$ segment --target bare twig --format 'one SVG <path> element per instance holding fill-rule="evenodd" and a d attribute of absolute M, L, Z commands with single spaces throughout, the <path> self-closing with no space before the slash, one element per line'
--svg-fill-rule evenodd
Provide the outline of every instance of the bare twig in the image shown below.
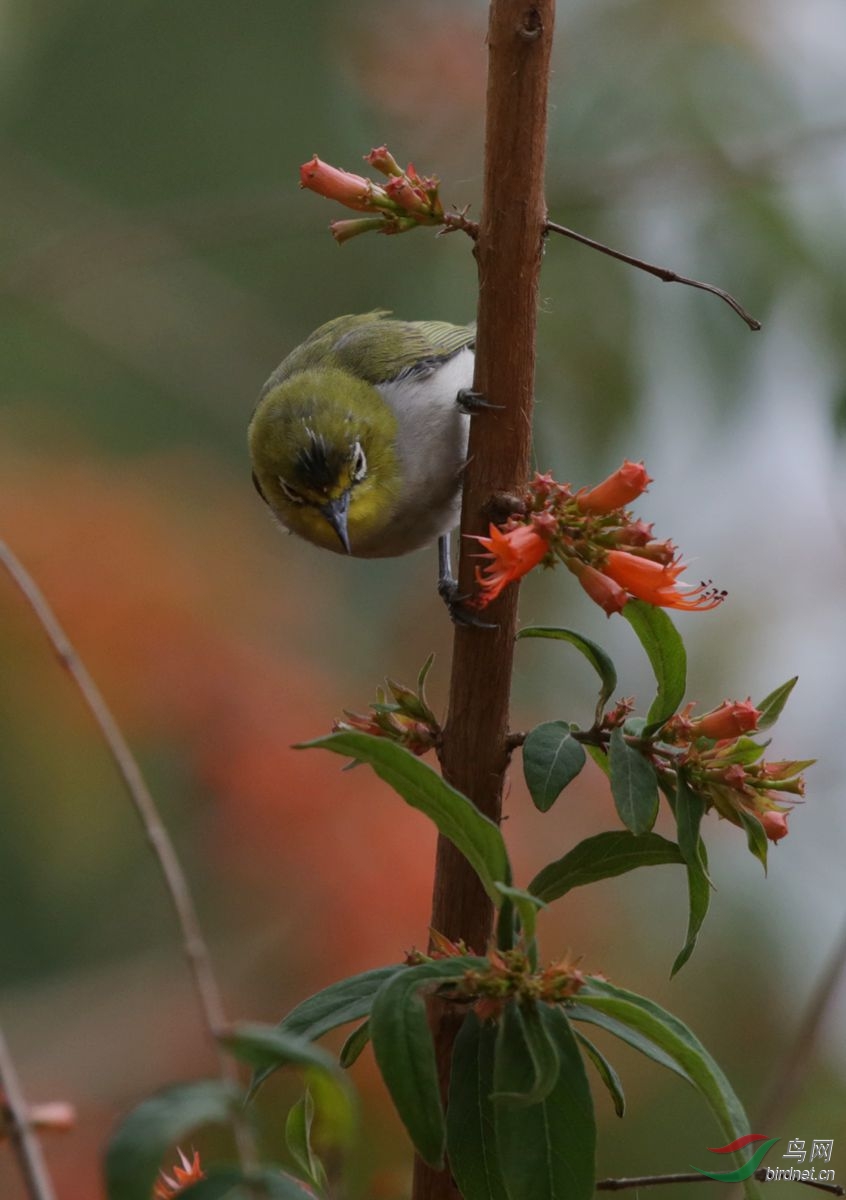
<path fill-rule="evenodd" d="M 699 1173 L 678 1173 L 672 1174 L 622 1178 L 609 1178 L 596 1182 L 596 1191 L 615 1191 L 671 1184 L 706 1183 L 721 1182 Z M 846 1190 L 840 1184 L 830 1184 L 812 1180 L 797 1180 L 793 1181 L 840 1197 L 846 1194 Z M 768 1182 L 767 1168 L 760 1168 L 754 1172 L 754 1178 L 760 1182 Z"/>
<path fill-rule="evenodd" d="M 555 222 L 547 221 L 546 226 L 547 231 L 560 234 L 618 260 L 638 268 L 666 282 L 678 282 L 716 295 L 729 305 L 742 319 L 753 332 L 761 329 L 761 323 L 747 312 L 734 297 L 722 288 L 678 274 L 670 269 L 651 264 L 643 260 L 611 248 L 606 245 Z"/>
<path fill-rule="evenodd" d="M 222 998 L 188 884 L 171 839 L 159 816 L 157 808 L 130 747 L 96 684 L 65 633 L 37 584 L 6 544 L 0 540 L 0 561 L 27 601 L 46 634 L 58 658 L 74 680 L 100 732 L 127 790 L 158 864 L 182 936 L 183 950 L 190 968 L 206 1031 L 215 1044 L 222 1079 L 237 1085 L 239 1081 L 238 1066 L 221 1048 L 215 1037 L 226 1024 Z M 247 1169 L 253 1166 L 252 1148 L 244 1128 L 236 1128 L 243 1165 Z"/>
<path fill-rule="evenodd" d="M 55 1200 L 54 1188 L 45 1163 L 39 1139 L 35 1134 L 21 1087 L 2 1029 L 0 1029 L 0 1090 L 4 1099 L 5 1119 L 11 1143 L 17 1157 L 28 1194 L 32 1200 Z"/>
<path fill-rule="evenodd" d="M 783 1060 L 779 1065 L 762 1104 L 755 1128 L 772 1128 L 777 1126 L 788 1111 L 801 1084 L 803 1076 L 811 1064 L 813 1048 L 818 1032 L 846 968 L 846 922 L 829 959 L 819 977 L 803 1014 L 800 1024 Z"/>

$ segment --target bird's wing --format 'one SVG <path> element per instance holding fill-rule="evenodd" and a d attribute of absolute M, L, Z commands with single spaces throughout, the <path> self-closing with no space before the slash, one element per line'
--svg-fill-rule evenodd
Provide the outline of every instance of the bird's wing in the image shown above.
<path fill-rule="evenodd" d="M 391 319 L 385 310 L 376 310 L 370 313 L 337 317 L 317 329 L 279 365 L 265 384 L 262 395 L 296 373 L 318 366 L 340 367 L 373 384 L 387 383 L 409 373 L 423 372 L 446 361 L 465 347 L 472 347 L 475 339 L 475 326 L 460 326 L 438 321 L 404 322 Z"/>
<path fill-rule="evenodd" d="M 336 365 L 344 367 L 373 384 L 386 383 L 408 374 L 425 371 L 446 361 L 465 347 L 472 347 L 475 340 L 475 326 L 460 326 L 438 321 L 407 322 L 384 319 L 380 312 L 377 320 L 358 324 L 344 332 L 331 349 Z"/>

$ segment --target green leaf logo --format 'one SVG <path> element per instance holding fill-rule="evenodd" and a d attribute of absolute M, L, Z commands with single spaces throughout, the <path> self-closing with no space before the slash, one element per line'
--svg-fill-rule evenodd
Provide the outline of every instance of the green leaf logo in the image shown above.
<path fill-rule="evenodd" d="M 736 1152 L 748 1145 L 755 1142 L 763 1143 L 744 1165 L 732 1171 L 714 1172 L 706 1170 L 693 1166 L 693 1169 L 708 1177 L 717 1181 L 729 1183 L 739 1182 L 749 1179 L 754 1173 L 767 1153 L 780 1138 L 766 1139 L 765 1135 L 749 1134 L 741 1137 L 723 1147 L 715 1148 L 709 1148 L 710 1152 L 723 1154 Z"/>

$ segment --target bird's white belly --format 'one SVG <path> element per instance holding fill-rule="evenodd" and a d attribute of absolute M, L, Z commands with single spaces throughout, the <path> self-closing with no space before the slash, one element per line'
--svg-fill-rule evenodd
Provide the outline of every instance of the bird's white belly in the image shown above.
<path fill-rule="evenodd" d="M 472 387 L 475 354 L 465 347 L 444 364 L 434 367 L 430 373 L 379 385 L 379 390 L 398 418 L 397 449 L 402 475 L 400 498 L 393 511 L 388 526 L 382 529 L 369 545 L 356 546 L 354 553 L 364 556 L 391 556 L 403 554 L 428 544 L 457 525 L 460 513 L 461 476 L 466 460 L 469 419 L 457 406 L 458 391 Z"/>

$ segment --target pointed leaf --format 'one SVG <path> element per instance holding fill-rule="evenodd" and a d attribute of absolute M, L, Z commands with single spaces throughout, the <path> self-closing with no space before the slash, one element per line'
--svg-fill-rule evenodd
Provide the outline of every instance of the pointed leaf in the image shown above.
<path fill-rule="evenodd" d="M 337 982 L 320 991 L 299 1004 L 284 1018 L 277 1028 L 314 1042 L 333 1028 L 368 1015 L 375 995 L 385 980 L 405 969 L 402 965 L 396 964 L 373 969 Z M 251 1101 L 260 1085 L 273 1073 L 273 1067 L 255 1072 L 247 1097 Z"/>
<path fill-rule="evenodd" d="M 612 660 L 602 648 L 584 636 L 572 630 L 559 627 L 543 627 L 536 626 L 520 629 L 516 638 L 546 638 L 567 641 L 580 651 L 593 666 L 600 678 L 601 686 L 596 709 L 597 724 L 601 718 L 605 704 L 613 693 L 617 685 L 617 674 Z"/>
<path fill-rule="evenodd" d="M 693 865 L 699 865 L 699 850 L 701 843 L 699 831 L 705 807 L 704 801 L 700 794 L 693 790 L 683 770 L 679 769 L 677 779 L 677 787 L 674 806 L 677 825 L 678 845 L 686 863 Z"/>
<path fill-rule="evenodd" d="M 643 866 L 683 863 L 683 859 L 678 846 L 655 833 L 647 833 L 637 836 L 628 831 L 616 830 L 598 834 L 584 840 L 561 858 L 543 868 L 529 884 L 529 891 L 547 902 L 557 899 L 576 887 L 619 875 Z"/>
<path fill-rule="evenodd" d="M 339 1055 L 340 1065 L 345 1069 L 349 1069 L 357 1060 L 370 1041 L 369 1020 L 365 1021 L 352 1031 L 344 1043 Z"/>
<path fill-rule="evenodd" d="M 535 1001 L 518 1002 L 510 998 L 506 1003 L 499 1021 L 494 1062 L 494 1087 L 493 1100 L 497 1103 L 525 1106 L 539 1104 L 550 1093 L 556 1082 L 559 1069 L 558 1052 Z"/>
<path fill-rule="evenodd" d="M 499 1158 L 509 1200 L 590 1200 L 594 1192 L 596 1130 L 591 1095 L 582 1059 L 572 1030 L 562 1008 L 541 1005 L 539 1013 L 558 1052 L 559 1070 L 556 1084 L 542 1103 L 531 1106 L 517 1106 L 501 1103 L 494 1104 L 494 1119 Z"/>
<path fill-rule="evenodd" d="M 570 1020 L 592 1024 L 607 1031 L 661 1066 L 677 1074 L 688 1083 L 692 1082 L 686 1072 L 666 1053 L 638 1032 L 603 1012 L 580 1005 L 576 1001 L 567 1005 L 567 1013 Z"/>
<path fill-rule="evenodd" d="M 241 1061 L 258 1069 L 273 1071 L 285 1066 L 293 1066 L 303 1068 L 315 1068 L 340 1077 L 340 1070 L 333 1056 L 307 1039 L 272 1025 L 255 1022 L 240 1022 L 218 1035 L 219 1042 L 232 1054 Z"/>
<path fill-rule="evenodd" d="M 686 685 L 686 651 L 681 638 L 671 620 L 663 610 L 639 600 L 628 600 L 621 613 L 630 623 L 649 659 L 658 687 L 657 694 L 647 715 L 648 729 L 657 728 L 676 712 L 684 697 Z"/>
<path fill-rule="evenodd" d="M 539 725 L 529 733 L 523 745 L 522 754 L 524 775 L 534 804 L 542 812 L 548 811 L 563 790 L 580 772 L 587 759 L 583 746 L 572 735 L 568 723 L 556 721 Z"/>
<path fill-rule="evenodd" d="M 695 1036 L 682 1022 L 652 1001 L 597 979 L 591 979 L 579 993 L 579 1008 L 594 1008 L 630 1027 L 667 1054 L 687 1076 L 709 1105 L 728 1143 L 750 1131 L 747 1117 L 740 1102 L 722 1071 Z M 754 1179 L 745 1183 L 748 1198 L 757 1197 L 758 1191 Z"/>
<path fill-rule="evenodd" d="M 616 1115 L 621 1118 L 625 1115 L 626 1104 L 625 1097 L 620 1079 L 614 1067 L 602 1053 L 595 1044 L 582 1033 L 574 1029 L 573 1031 L 578 1042 L 593 1064 L 611 1097 Z"/>
<path fill-rule="evenodd" d="M 145 1100 L 126 1117 L 110 1140 L 105 1156 L 105 1183 L 108 1200 L 150 1200 L 160 1169 L 169 1165 L 165 1160 L 166 1152 L 203 1125 L 229 1123 L 240 1107 L 241 1095 L 238 1089 L 219 1080 L 208 1080 L 166 1088 Z"/>
<path fill-rule="evenodd" d="M 762 713 L 757 725 L 758 730 L 764 730 L 772 726 L 780 715 L 799 677 L 794 676 L 769 694 L 754 706 Z"/>
<path fill-rule="evenodd" d="M 711 894 L 711 885 L 701 861 L 697 859 L 687 866 L 689 903 L 689 920 L 685 944 L 675 959 L 671 972 L 672 978 L 689 959 L 696 945 L 697 939 L 709 907 Z M 704 845 L 700 840 L 701 852 L 704 856 Z"/>
<path fill-rule="evenodd" d="M 325 1189 L 327 1182 L 326 1173 L 322 1163 L 312 1148 L 311 1135 L 314 1113 L 314 1105 L 310 1091 L 307 1088 L 304 1094 L 290 1109 L 286 1120 L 285 1133 L 286 1146 L 295 1163 L 303 1173 L 303 1177 L 321 1193 Z"/>
<path fill-rule="evenodd" d="M 768 840 L 763 826 L 756 816 L 739 805 L 735 811 L 746 834 L 749 851 L 762 863 L 765 873 L 767 868 Z"/>
<path fill-rule="evenodd" d="M 510 867 L 504 841 L 499 827 L 480 812 L 467 797 L 452 787 L 435 771 L 404 748 L 383 739 L 359 732 L 339 732 L 302 745 L 297 748 L 321 748 L 365 762 L 409 804 L 429 817 L 441 833 L 456 846 L 472 865 L 494 905 L 498 907 L 502 899 L 495 886 L 497 881 L 511 883 Z"/>
<path fill-rule="evenodd" d="M 453 1050 L 447 1117 L 447 1153 L 451 1171 L 464 1200 L 509 1200 L 502 1177 L 494 1126 L 494 1112 L 492 1103 L 494 1050 L 498 1027 L 491 1023 L 480 1023 L 472 1010 L 461 1025 Z"/>
<path fill-rule="evenodd" d="M 371 1035 L 375 1057 L 396 1109 L 421 1157 L 432 1166 L 439 1167 L 443 1161 L 445 1127 L 434 1048 L 428 1023 L 425 1002 L 419 991 L 426 984 L 442 984 L 461 976 L 471 969 L 484 970 L 489 966 L 486 959 L 465 956 L 439 960 L 409 968 L 386 982 L 377 994 L 370 1016 Z"/>
<path fill-rule="evenodd" d="M 618 727 L 613 730 L 610 737 L 609 754 L 611 789 L 617 811 L 624 825 L 636 835 L 641 835 L 651 830 L 658 813 L 658 794 L 656 774 L 651 764 L 640 751 L 629 745 L 625 740 L 622 730 Z"/>

